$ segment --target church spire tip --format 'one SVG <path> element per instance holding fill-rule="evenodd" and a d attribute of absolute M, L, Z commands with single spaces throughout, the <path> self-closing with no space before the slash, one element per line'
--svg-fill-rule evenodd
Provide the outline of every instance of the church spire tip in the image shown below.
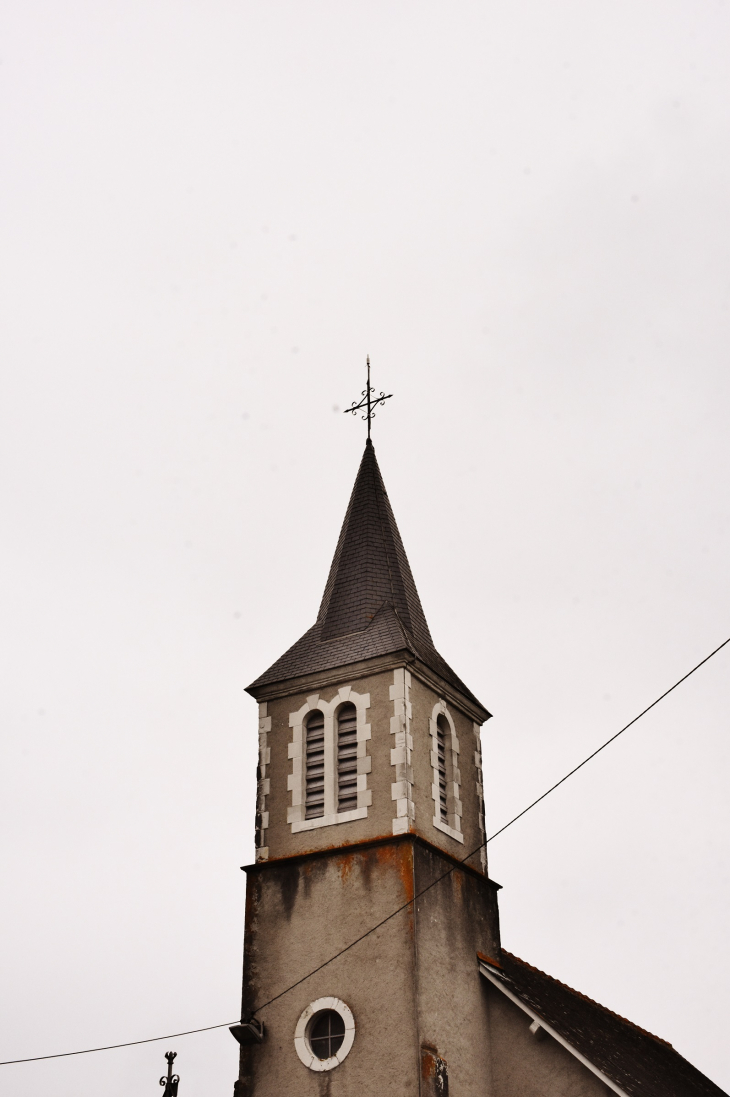
<path fill-rule="evenodd" d="M 374 409 L 379 405 L 384 405 L 385 400 L 391 398 L 392 394 L 386 395 L 383 390 L 377 397 L 375 391 L 371 386 L 370 381 L 370 360 L 369 355 L 366 357 L 367 377 L 367 384 L 366 389 L 362 391 L 360 401 L 357 403 L 353 402 L 350 408 L 345 409 L 345 414 L 354 413 L 366 408 L 365 414 L 361 417 L 367 421 L 367 444 L 371 444 L 371 422 L 375 415 Z"/>

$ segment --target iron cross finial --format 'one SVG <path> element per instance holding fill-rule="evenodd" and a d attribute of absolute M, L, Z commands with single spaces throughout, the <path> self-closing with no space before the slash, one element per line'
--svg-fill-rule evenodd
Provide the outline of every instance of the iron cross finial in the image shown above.
<path fill-rule="evenodd" d="M 160 1085 L 165 1087 L 162 1097 L 177 1097 L 178 1093 L 179 1080 L 179 1075 L 173 1073 L 173 1063 L 177 1053 L 175 1052 L 168 1052 L 164 1054 L 168 1064 L 168 1070 L 167 1075 L 160 1078 Z"/>
<path fill-rule="evenodd" d="M 383 391 L 376 397 L 375 391 L 370 384 L 370 360 L 368 355 L 366 360 L 367 370 L 367 387 L 361 394 L 362 398 L 359 403 L 353 402 L 352 406 L 346 409 L 344 414 L 355 413 L 364 408 L 368 409 L 362 418 L 367 421 L 368 441 L 370 441 L 371 431 L 371 422 L 375 415 L 374 408 L 384 404 L 385 400 L 391 398 L 392 394 L 386 395 Z"/>

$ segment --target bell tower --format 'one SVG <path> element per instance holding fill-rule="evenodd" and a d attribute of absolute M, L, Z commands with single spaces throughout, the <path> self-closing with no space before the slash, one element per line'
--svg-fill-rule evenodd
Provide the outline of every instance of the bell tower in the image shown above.
<path fill-rule="evenodd" d="M 436 651 L 369 436 L 314 625 L 247 689 L 259 704 L 259 757 L 255 864 L 247 867 L 242 1018 L 234 1033 L 242 1044 L 236 1097 L 444 1097 L 483 1097 L 490 1070 L 487 1005 L 477 957 L 500 955 L 496 886 L 487 875 L 480 728 L 490 714 Z"/>

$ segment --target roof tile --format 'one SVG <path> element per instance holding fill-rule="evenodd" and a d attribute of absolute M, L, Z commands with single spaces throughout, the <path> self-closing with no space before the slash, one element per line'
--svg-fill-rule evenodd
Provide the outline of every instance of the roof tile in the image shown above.
<path fill-rule="evenodd" d="M 252 693 L 259 687 L 341 666 L 404 649 L 409 651 L 471 701 L 484 708 L 435 649 L 409 564 L 372 445 L 368 439 L 341 530 L 316 622 L 303 636 L 248 688 Z"/>
<path fill-rule="evenodd" d="M 632 1097 L 728 1097 L 721 1089 L 686 1060 L 668 1043 L 541 971 L 503 949 L 501 953 L 503 969 L 512 991 L 574 1048 Z"/>

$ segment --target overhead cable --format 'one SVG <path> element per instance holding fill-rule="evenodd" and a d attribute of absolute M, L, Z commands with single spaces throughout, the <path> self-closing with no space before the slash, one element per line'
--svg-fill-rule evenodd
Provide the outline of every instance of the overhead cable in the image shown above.
<path fill-rule="evenodd" d="M 467 861 L 522 817 L 581 769 L 684 682 L 730 642 L 730 636 L 643 710 L 542 794 L 474 849 L 460 859 L 445 872 L 417 893 L 410 899 L 321 964 L 268 1000 L 255 1007 L 250 1016 L 263 1010 L 336 960 L 391 920 L 440 882 L 452 874 L 459 865 Z M 86 1054 L 171 1039 L 191 1034 L 227 1027 L 239 1021 L 218 1024 L 174 1034 L 81 1050 L 0 1062 L 1 1066 Z"/>

